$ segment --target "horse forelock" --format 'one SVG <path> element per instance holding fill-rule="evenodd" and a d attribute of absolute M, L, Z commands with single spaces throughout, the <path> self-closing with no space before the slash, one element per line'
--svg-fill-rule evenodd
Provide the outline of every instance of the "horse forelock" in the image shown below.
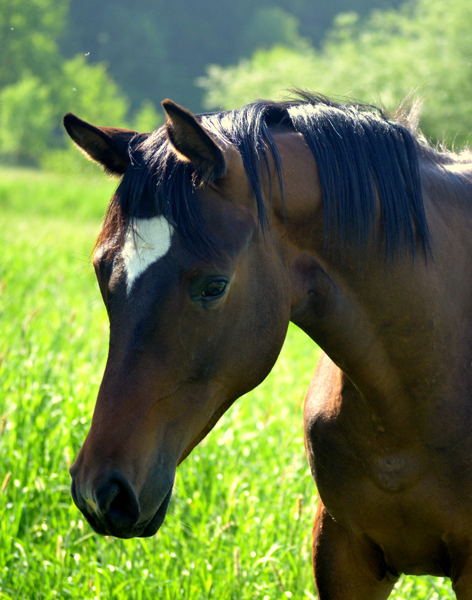
<path fill-rule="evenodd" d="M 139 221 L 161 217 L 189 243 L 198 249 L 200 253 L 208 252 L 211 245 L 202 218 L 199 199 L 193 181 L 193 171 L 190 163 L 180 159 L 173 150 L 161 127 L 147 136 L 133 139 L 129 148 L 130 164 L 109 204 L 101 231 L 95 245 L 95 251 L 101 247 L 106 247 L 109 253 L 119 248 L 123 247 L 130 231 L 134 232 L 134 224 Z"/>
<path fill-rule="evenodd" d="M 381 230 L 378 238 L 383 241 L 387 255 L 393 256 L 400 246 L 414 254 L 417 246 L 428 252 L 429 236 L 424 210 L 418 168 L 418 145 L 415 134 L 399 123 L 388 120 L 377 107 L 336 103 L 322 96 L 300 93 L 301 98 L 281 102 L 259 101 L 236 110 L 196 116 L 203 127 L 223 146 L 231 143 L 240 153 L 256 204 L 261 229 L 267 226 L 267 204 L 262 185 L 263 170 L 269 173 L 269 152 L 274 160 L 278 183 L 282 191 L 282 164 L 274 135 L 275 129 L 287 128 L 303 135 L 317 163 L 323 195 L 326 245 L 341 248 L 350 245 L 362 250 L 369 236 L 375 235 L 378 218 L 378 200 L 381 207 Z M 96 247 L 106 243 L 112 247 L 123 244 L 128 230 L 134 220 L 163 216 L 181 237 L 198 252 L 207 254 L 212 251 L 212 239 L 203 222 L 200 200 L 204 187 L 197 191 L 192 164 L 178 157 L 165 135 L 163 127 L 150 134 L 136 136 L 129 145 L 130 165 L 112 199 Z"/>

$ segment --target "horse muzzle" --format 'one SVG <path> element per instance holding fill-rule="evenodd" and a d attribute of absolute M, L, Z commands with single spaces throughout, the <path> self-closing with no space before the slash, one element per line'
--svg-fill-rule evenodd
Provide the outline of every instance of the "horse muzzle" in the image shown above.
<path fill-rule="evenodd" d="M 173 477 L 163 477 L 164 481 L 160 485 L 155 483 L 151 486 L 154 492 L 152 500 L 152 509 L 148 506 L 149 502 L 141 501 L 133 486 L 125 476 L 118 471 L 112 471 L 107 475 L 99 478 L 96 485 L 81 485 L 77 473 L 78 469 L 73 465 L 71 469 L 72 482 L 71 491 L 74 502 L 94 531 L 101 535 L 109 535 L 120 538 L 127 539 L 135 537 L 148 537 L 154 535 L 162 525 L 165 518 L 172 493 L 173 483 Z"/>

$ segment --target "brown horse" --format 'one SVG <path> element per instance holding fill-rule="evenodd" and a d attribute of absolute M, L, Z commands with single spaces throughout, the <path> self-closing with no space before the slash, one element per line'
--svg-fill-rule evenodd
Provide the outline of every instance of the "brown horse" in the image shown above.
<path fill-rule="evenodd" d="M 73 498 L 95 531 L 124 538 L 153 535 L 164 521 L 177 467 L 236 399 L 259 384 L 269 373 L 281 349 L 291 319 L 325 350 L 307 394 L 305 413 L 306 450 L 321 499 L 315 519 L 313 557 L 316 584 L 320 600 L 379 600 L 388 597 L 400 573 L 449 576 L 459 600 L 472 599 L 472 156 L 437 152 L 416 137 L 410 116 L 393 122 L 371 107 L 340 105 L 307 93 L 300 99 L 282 103 L 258 102 L 235 111 L 195 116 L 167 99 L 163 104 L 167 123 L 151 134 L 91 125 L 67 114 L 64 125 L 73 140 L 108 172 L 124 176 L 109 207 L 93 260 L 110 321 L 109 356 L 89 433 L 71 471 Z"/>

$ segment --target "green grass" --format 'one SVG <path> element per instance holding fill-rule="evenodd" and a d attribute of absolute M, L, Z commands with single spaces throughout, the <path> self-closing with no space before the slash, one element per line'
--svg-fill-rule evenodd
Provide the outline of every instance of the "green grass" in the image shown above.
<path fill-rule="evenodd" d="M 315 597 L 310 560 L 311 530 L 317 496 L 303 452 L 302 411 L 304 395 L 320 351 L 302 332 L 291 326 L 283 352 L 272 374 L 258 389 L 239 400 L 178 470 L 175 491 L 166 522 L 156 537 L 123 541 L 94 535 L 70 499 L 68 469 L 87 432 L 107 352 L 108 325 L 88 256 L 114 183 L 102 178 L 64 177 L 23 170 L 1 170 L 0 175 L 0 212 L 3 224 L 0 242 L 0 457 L 0 598 L 5 599 L 81 599 L 240 600 L 307 599 Z M 404 578 L 391 598 L 414 600 L 453 598 L 449 583 L 435 578 Z"/>

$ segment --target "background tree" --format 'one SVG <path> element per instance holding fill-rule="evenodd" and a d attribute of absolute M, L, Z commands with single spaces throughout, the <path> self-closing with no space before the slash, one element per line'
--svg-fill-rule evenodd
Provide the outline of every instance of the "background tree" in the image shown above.
<path fill-rule="evenodd" d="M 333 0 L 329 3 L 309 0 L 210 0 L 176 0 L 169 2 L 161 0 L 72 0 L 65 33 L 61 39 L 61 47 L 66 56 L 90 53 L 90 61 L 107 62 L 110 74 L 131 100 L 133 110 L 146 98 L 158 106 L 162 98 L 169 97 L 195 111 L 201 111 L 203 91 L 195 85 L 195 79 L 205 73 L 206 66 L 212 62 L 226 67 L 243 57 L 249 58 L 258 48 L 268 48 L 276 44 L 300 49 L 300 41 L 305 37 L 311 44 L 318 45 L 336 14 L 344 10 L 355 10 L 365 16 L 375 7 L 397 6 L 401 0 Z"/>
<path fill-rule="evenodd" d="M 0 88 L 15 83 L 27 72 L 39 74 L 51 78 L 57 71 L 59 67 L 59 58 L 55 41 L 61 33 L 65 26 L 70 0 L 0 0 L 0 50 L 1 54 L 0 69 Z"/>
<path fill-rule="evenodd" d="M 0 156 L 3 162 L 30 164 L 58 165 L 62 162 L 80 164 L 75 155 L 65 152 L 66 145 L 61 125 L 62 115 L 68 111 L 75 111 L 85 118 L 98 122 L 110 122 L 124 126 L 129 124 L 129 114 L 130 102 L 111 78 L 103 64 L 88 64 L 84 54 L 65 59 L 62 55 L 57 41 L 64 29 L 69 9 L 69 0 L 0 0 L 0 49 L 2 56 L 0 63 Z M 137 116 L 141 124 L 153 129 L 159 122 L 159 116 L 146 103 L 143 113 Z"/>
<path fill-rule="evenodd" d="M 346 95 L 361 101 L 380 104 L 392 110 L 410 93 L 423 96 L 425 101 L 421 125 L 426 135 L 436 140 L 460 146 L 467 142 L 472 131 L 472 39 L 470 32 L 472 25 L 472 5 L 469 0 L 450 0 L 446 11 L 442 0 L 418 0 L 404 5 L 399 10 L 377 11 L 364 22 L 354 13 L 339 15 L 321 50 L 309 49 L 301 50 L 279 46 L 270 49 L 256 51 L 250 60 L 244 60 L 231 67 L 212 66 L 208 68 L 207 77 L 199 79 L 200 85 L 206 90 L 205 103 L 206 108 L 228 108 L 240 105 L 257 97 L 278 98 L 285 96 L 287 88 L 295 86 L 318 91 L 330 95 Z"/>
<path fill-rule="evenodd" d="M 460 132 L 455 142 L 462 144 L 467 138 L 472 120 L 471 0 L 450 0 L 446 10 L 441 0 L 412 0 L 395 11 L 398 0 L 333 0 L 330 4 L 305 0 L 199 0 L 175 0 L 172 4 L 163 0 L 33 0 L 0 0 L 0 159 L 4 161 L 67 167 L 80 164 L 80 157 L 65 151 L 66 143 L 61 126 L 61 115 L 71 109 L 87 120 L 151 130 L 162 121 L 155 108 L 164 97 L 170 97 L 197 112 L 207 108 L 234 107 L 258 97 L 280 97 L 289 86 L 303 87 L 332 95 L 346 95 L 392 107 L 414 89 L 427 98 L 422 124 L 427 134 L 437 139 Z M 330 31 L 325 30 L 339 10 L 348 8 L 358 11 L 338 14 Z M 366 17 L 373 7 L 384 8 Z"/>

